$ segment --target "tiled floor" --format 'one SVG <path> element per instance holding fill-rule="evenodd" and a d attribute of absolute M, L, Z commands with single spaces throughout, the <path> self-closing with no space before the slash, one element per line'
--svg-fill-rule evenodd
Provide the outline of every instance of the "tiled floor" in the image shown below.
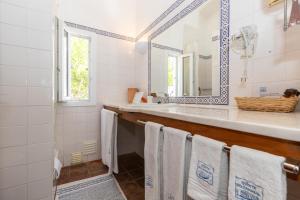
<path fill-rule="evenodd" d="M 135 153 L 119 156 L 119 174 L 116 174 L 115 176 L 119 183 L 128 200 L 144 200 L 144 160 L 139 156 Z M 94 161 L 75 166 L 68 167 L 64 167 L 61 172 L 61 176 L 58 182 L 59 185 L 75 181 L 81 180 L 87 178 L 104 174 L 108 172 L 107 167 L 103 165 L 101 161 Z"/>

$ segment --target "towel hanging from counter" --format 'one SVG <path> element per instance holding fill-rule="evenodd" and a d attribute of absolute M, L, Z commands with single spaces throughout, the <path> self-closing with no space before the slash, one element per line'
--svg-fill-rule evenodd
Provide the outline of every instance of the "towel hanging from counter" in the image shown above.
<path fill-rule="evenodd" d="M 287 192 L 287 185 L 286 174 L 282 168 L 285 158 L 277 156 L 267 153 L 243 147 L 233 146 L 230 153 L 230 169 L 229 192 L 229 200 L 243 199 L 252 200 L 252 199 L 259 200 L 286 200 Z"/>
<path fill-rule="evenodd" d="M 191 149 L 190 150 L 191 143 L 187 141 L 187 135 L 190 135 L 190 133 L 184 131 L 171 128 L 164 128 L 163 157 L 163 191 L 164 189 L 163 195 L 165 200 L 187 200 L 187 185 L 189 166 L 190 153 Z"/>
<path fill-rule="evenodd" d="M 103 164 L 104 164 L 109 167 L 109 173 L 113 172 L 118 173 L 118 169 L 117 138 L 117 119 L 116 114 L 115 112 L 104 109 L 102 109 L 101 114 L 101 152 L 102 160 Z"/>
<path fill-rule="evenodd" d="M 161 131 L 162 125 L 155 123 L 147 122 L 145 126 L 145 145 L 144 149 L 145 171 L 145 200 L 162 200 L 162 173 L 162 149 L 163 135 Z"/>
<path fill-rule="evenodd" d="M 188 184 L 188 194 L 192 199 L 197 200 L 226 200 L 228 197 L 227 191 L 228 189 L 228 157 L 227 153 L 222 150 L 226 144 L 215 140 L 200 136 L 194 136 L 192 143 L 192 153 L 191 157 L 189 177 Z"/>

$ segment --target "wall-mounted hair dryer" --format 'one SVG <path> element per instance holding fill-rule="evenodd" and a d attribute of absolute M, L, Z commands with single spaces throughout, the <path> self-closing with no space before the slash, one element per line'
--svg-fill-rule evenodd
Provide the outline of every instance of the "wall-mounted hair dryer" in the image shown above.
<path fill-rule="evenodd" d="M 242 75 L 241 78 L 241 82 L 243 85 L 247 82 L 248 76 L 247 77 L 248 59 L 250 58 L 255 54 L 255 50 L 256 50 L 258 36 L 257 29 L 256 25 L 250 25 L 248 26 L 242 27 L 239 34 L 235 35 L 232 36 L 231 41 L 231 45 L 232 51 L 240 55 L 242 59 L 246 58 L 246 62 L 244 66 L 244 70 Z"/>

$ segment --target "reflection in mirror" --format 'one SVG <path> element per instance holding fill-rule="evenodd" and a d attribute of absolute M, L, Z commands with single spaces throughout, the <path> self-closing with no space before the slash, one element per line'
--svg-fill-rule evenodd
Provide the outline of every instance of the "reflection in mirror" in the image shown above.
<path fill-rule="evenodd" d="M 220 94 L 220 35 L 220 0 L 209 0 L 191 13 L 160 34 L 151 41 L 151 92 L 156 93 L 160 96 L 180 97 L 183 96 L 219 96 Z"/>

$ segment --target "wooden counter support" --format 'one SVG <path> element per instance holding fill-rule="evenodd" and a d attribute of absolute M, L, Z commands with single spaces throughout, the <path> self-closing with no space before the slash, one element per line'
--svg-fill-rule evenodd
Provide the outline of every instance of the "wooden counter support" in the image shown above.
<path fill-rule="evenodd" d="M 300 164 L 300 142 L 297 142 L 286 140 L 263 136 L 255 134 L 243 132 L 221 128 L 198 124 L 179 120 L 162 117 L 140 113 L 125 112 L 113 107 L 104 106 L 105 109 L 111 110 L 119 113 L 119 118 L 138 124 L 137 121 L 139 120 L 147 122 L 148 121 L 159 123 L 165 126 L 171 127 L 187 131 L 195 135 L 200 135 L 211 138 L 217 140 L 225 142 L 228 146 L 237 145 L 259 150 L 270 153 L 276 155 L 282 156 L 287 158 L 287 162 L 298 165 Z M 289 178 L 296 180 L 300 182 L 300 175 L 294 175 L 288 174 Z"/>

